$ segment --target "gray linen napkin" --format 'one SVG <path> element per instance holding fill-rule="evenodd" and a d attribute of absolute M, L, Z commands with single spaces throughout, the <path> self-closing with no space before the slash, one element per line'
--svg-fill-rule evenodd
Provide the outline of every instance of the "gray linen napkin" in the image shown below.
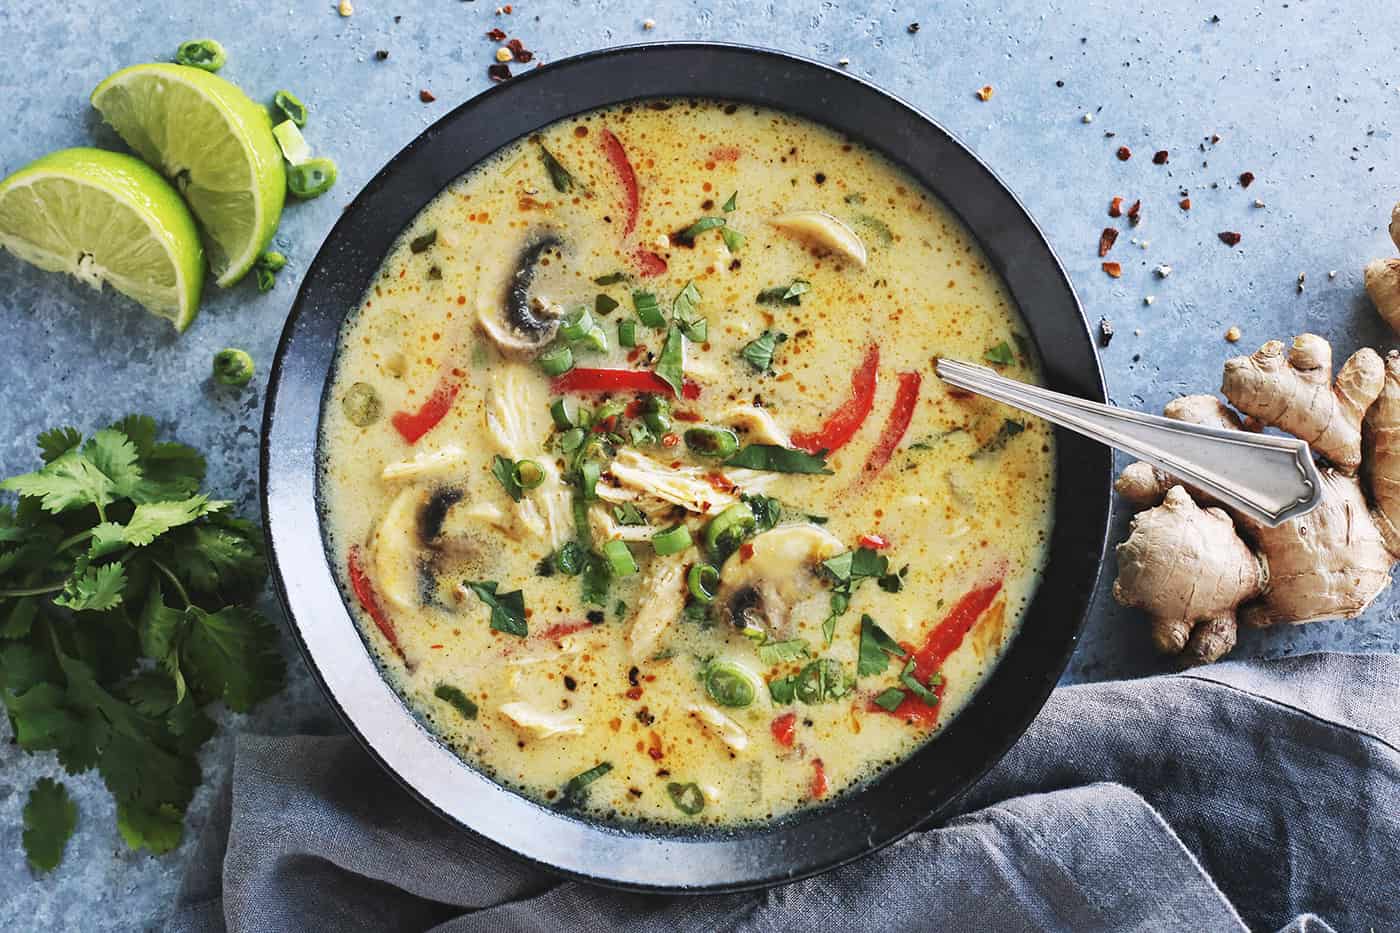
<path fill-rule="evenodd" d="M 451 826 L 414 802 L 348 737 L 239 738 L 233 777 L 190 870 L 171 927 L 178 931 L 495 931 L 573 929 L 591 931 L 775 930 L 1269 930 L 1400 930 L 1400 656 L 1319 654 L 1281 661 L 1225 663 L 1183 674 L 1061 688 L 1010 754 L 960 801 L 952 817 L 867 859 L 812 879 L 757 893 L 685 898 L 625 894 L 554 878 Z"/>

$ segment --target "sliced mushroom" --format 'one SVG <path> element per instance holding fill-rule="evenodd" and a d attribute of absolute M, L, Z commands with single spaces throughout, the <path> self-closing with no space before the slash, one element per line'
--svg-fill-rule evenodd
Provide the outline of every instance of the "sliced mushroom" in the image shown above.
<path fill-rule="evenodd" d="M 662 636 L 679 620 L 684 607 L 686 559 L 680 554 L 653 558 L 641 585 L 642 596 L 627 633 L 631 659 L 638 662 L 652 659 L 656 655 Z"/>
<path fill-rule="evenodd" d="M 558 330 L 563 313 L 562 307 L 530 292 L 537 266 L 544 254 L 561 246 L 562 241 L 554 234 L 545 234 L 527 245 L 522 251 L 501 295 L 495 296 L 484 294 L 478 305 L 478 320 L 482 329 L 504 354 L 531 359 L 553 340 Z"/>
<path fill-rule="evenodd" d="M 719 420 L 744 431 L 750 441 L 787 447 L 791 446 L 789 434 L 775 420 L 767 410 L 747 403 L 738 403 L 727 408 L 721 415 Z"/>
<path fill-rule="evenodd" d="M 513 701 L 500 705 L 499 712 L 518 729 L 536 739 L 546 739 L 558 736 L 583 734 L 585 730 L 584 724 L 576 718 L 563 712 L 547 711 L 540 710 L 523 701 Z"/>
<path fill-rule="evenodd" d="M 393 606 L 402 609 L 413 609 L 419 605 L 421 568 L 424 559 L 420 536 L 419 516 L 429 497 L 428 491 L 418 487 L 410 487 L 401 491 L 394 499 L 374 530 L 370 540 L 375 568 L 374 581 L 379 594 Z"/>
<path fill-rule="evenodd" d="M 787 634 L 788 620 L 793 606 L 817 592 L 820 586 L 817 570 L 820 563 L 844 551 L 845 547 L 838 538 L 817 525 L 803 523 L 780 526 L 756 536 L 748 547 L 730 557 L 723 566 L 717 599 L 729 621 L 738 628 L 754 628 L 781 635 Z"/>
<path fill-rule="evenodd" d="M 841 256 L 862 267 L 867 263 L 867 250 L 855 232 L 841 220 L 825 212 L 813 210 L 799 210 L 771 218 L 769 222 L 775 227 Z"/>
<path fill-rule="evenodd" d="M 687 711 L 697 718 L 711 734 L 718 738 L 727 746 L 737 752 L 743 752 L 749 746 L 749 736 L 742 726 L 713 706 L 706 704 L 692 704 L 687 705 Z"/>
<path fill-rule="evenodd" d="M 381 479 L 388 482 L 442 478 L 452 474 L 461 472 L 467 460 L 467 452 L 454 444 L 435 451 L 421 451 L 410 459 L 386 465 L 381 472 Z"/>

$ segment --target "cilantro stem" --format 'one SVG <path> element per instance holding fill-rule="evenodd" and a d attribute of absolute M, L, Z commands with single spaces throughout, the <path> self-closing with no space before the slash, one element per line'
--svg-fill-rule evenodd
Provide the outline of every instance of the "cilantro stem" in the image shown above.
<path fill-rule="evenodd" d="M 75 534 L 59 542 L 55 549 L 58 551 L 63 551 L 76 544 L 87 540 L 91 538 L 93 534 L 93 530 L 89 529 Z"/>
<path fill-rule="evenodd" d="M 160 561 L 152 559 L 151 563 L 168 578 L 186 607 L 193 604 L 186 589 L 175 574 Z"/>
<path fill-rule="evenodd" d="M 43 595 L 63 590 L 64 583 L 60 582 L 52 585 L 0 590 L 0 599 L 16 598 Z"/>

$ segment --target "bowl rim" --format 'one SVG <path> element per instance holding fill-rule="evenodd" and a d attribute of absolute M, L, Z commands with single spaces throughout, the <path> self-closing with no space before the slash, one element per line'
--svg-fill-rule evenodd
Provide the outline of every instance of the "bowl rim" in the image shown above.
<path fill-rule="evenodd" d="M 434 151 L 458 139 L 477 119 L 509 113 L 537 129 L 566 116 L 631 100 L 661 97 L 720 97 L 796 114 L 857 138 L 907 170 L 960 216 L 1005 281 L 1042 355 L 1047 385 L 1100 401 L 1107 399 L 1103 374 L 1087 319 L 1068 275 L 1045 235 L 1010 188 L 957 136 L 905 100 L 855 75 L 792 53 L 735 43 L 676 41 L 632 44 L 582 53 L 539 67 L 469 98 L 415 137 L 384 165 L 345 208 L 309 266 L 281 334 L 269 378 L 260 445 L 260 498 L 273 586 L 312 675 L 353 736 L 413 796 L 444 819 L 541 868 L 571 878 L 633 891 L 691 893 L 747 890 L 798 880 L 865 857 L 936 818 L 1006 754 L 1041 709 L 1068 663 L 1093 604 L 1112 518 L 1112 455 L 1107 449 L 1057 429 L 1056 514 L 1047 571 L 1025 615 L 1028 623 L 1050 592 L 1055 613 L 1045 632 L 1021 630 L 969 705 L 937 737 L 866 785 L 762 826 L 691 833 L 580 820 L 509 791 L 465 764 L 422 724 L 382 676 L 361 635 L 326 556 L 319 512 L 319 475 L 318 446 L 320 418 L 333 368 L 303 367 L 297 354 L 322 353 L 328 314 L 338 328 L 370 283 L 386 250 L 380 250 L 353 290 L 327 271 L 365 257 L 356 240 L 383 240 L 364 219 L 406 212 L 410 220 L 444 186 L 479 162 L 481 157 L 442 167 Z M 817 105 L 775 98 L 800 93 L 765 84 L 779 79 L 804 91 L 819 82 L 833 94 L 897 114 L 905 123 L 893 129 L 904 146 L 923 135 L 963 178 L 1012 214 L 973 222 L 923 171 L 879 141 L 843 128 L 859 118 L 809 112 Z M 758 91 L 719 94 L 678 87 L 674 73 L 654 68 L 661 59 L 693 69 L 679 80 L 706 87 L 717 65 L 746 67 Z M 1047 280 L 1035 281 L 1036 306 L 1059 305 L 1045 320 L 1026 312 L 1033 277 L 1019 275 L 989 240 L 1010 236 Z M 652 87 L 612 91 L 578 90 L 578 78 L 623 79 L 636 59 L 648 64 L 643 73 L 665 77 Z M 956 760 L 925 784 L 910 777 L 935 751 L 955 746 L 980 749 L 971 761 Z M 1088 510 L 1066 518 L 1059 506 L 1066 488 L 1089 497 Z M 1047 340 L 1065 341 L 1071 365 L 1053 367 L 1044 351 Z M 1005 711 L 987 696 L 991 687 L 1020 691 L 1021 701 Z M 489 153 L 529 133 L 491 129 Z M 571 94 L 597 94 L 592 104 L 557 112 Z M 409 208 L 400 204 L 405 189 L 427 197 Z M 1050 579 L 1059 564 L 1071 567 L 1070 580 Z M 391 244 L 407 222 L 385 234 Z M 405 173 L 420 170 L 423 176 L 405 183 Z M 510 111 L 502 101 L 523 102 Z"/>

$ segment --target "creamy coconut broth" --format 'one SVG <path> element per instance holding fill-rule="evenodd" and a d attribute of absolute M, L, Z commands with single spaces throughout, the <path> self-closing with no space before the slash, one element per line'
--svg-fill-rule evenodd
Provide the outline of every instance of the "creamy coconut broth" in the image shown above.
<path fill-rule="evenodd" d="M 323 422 L 321 496 L 333 558 L 363 631 L 394 687 L 466 761 L 539 800 L 607 817 L 689 824 L 764 820 L 839 794 L 906 755 L 949 722 L 976 691 L 1016 632 L 1043 565 L 1051 521 L 1053 439 L 1043 424 L 949 389 L 932 374 L 938 355 L 989 362 L 1018 380 L 1040 377 L 1010 296 L 969 234 L 942 204 L 881 157 L 821 127 L 773 111 L 709 102 L 673 101 L 600 111 L 563 121 L 504 150 L 451 185 L 406 229 L 345 329 Z"/>

